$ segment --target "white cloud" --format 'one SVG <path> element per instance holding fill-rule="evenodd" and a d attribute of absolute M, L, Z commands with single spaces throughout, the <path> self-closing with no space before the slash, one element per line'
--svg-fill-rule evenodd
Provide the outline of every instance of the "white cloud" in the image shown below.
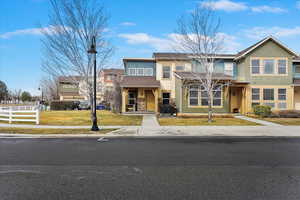
<path fill-rule="evenodd" d="M 128 44 L 137 45 L 146 45 L 151 47 L 155 51 L 174 51 L 176 48 L 176 44 L 182 35 L 174 33 L 169 34 L 164 37 L 161 38 L 152 36 L 146 33 L 135 33 L 133 34 L 119 34 L 118 36 L 125 39 Z M 227 34 L 223 33 L 219 33 L 218 36 L 220 39 L 224 39 L 224 47 L 223 52 L 235 52 L 239 49 L 240 45 L 237 41 L 236 43 L 236 38 Z"/>
<path fill-rule="evenodd" d="M 256 27 L 249 29 L 243 31 L 247 37 L 255 39 L 260 39 L 267 36 L 272 35 L 276 37 L 287 37 L 296 36 L 300 36 L 300 26 L 297 26 L 293 28 L 275 27 Z"/>
<path fill-rule="evenodd" d="M 236 2 L 229 0 L 218 0 L 214 1 L 208 0 L 210 1 L 204 1 L 200 3 L 200 6 L 206 8 L 208 8 L 214 10 L 222 10 L 227 12 L 231 12 L 240 11 L 249 10 L 253 12 L 260 13 L 264 13 L 268 12 L 269 13 L 283 13 L 288 11 L 284 9 L 277 7 L 272 7 L 267 5 L 257 6 L 252 6 L 254 7 L 249 6 L 244 2 Z"/>
<path fill-rule="evenodd" d="M 157 51 L 168 51 L 172 49 L 171 44 L 172 42 L 173 41 L 168 38 L 161 38 L 152 36 L 146 33 L 135 33 L 131 34 L 119 34 L 118 36 L 122 38 L 126 39 L 127 43 L 135 45 L 141 45 L 139 44 L 151 46 L 153 48 Z"/>
<path fill-rule="evenodd" d="M 248 8 L 245 3 L 239 3 L 228 0 L 219 0 L 217 1 L 205 1 L 200 3 L 200 6 L 207 8 L 209 8 L 213 10 L 223 10 L 228 12 L 237 11 L 246 10 Z"/>
<path fill-rule="evenodd" d="M 41 28 L 36 28 L 22 29 L 10 32 L 8 32 L 0 34 L 0 38 L 3 39 L 8 39 L 15 36 L 26 35 L 34 35 L 38 36 L 43 34 L 44 31 L 51 33 L 51 29 L 55 29 L 58 27 L 50 26 L 49 27 Z"/>
<path fill-rule="evenodd" d="M 119 25 L 126 26 L 136 26 L 136 24 L 132 22 L 124 22 Z"/>
<path fill-rule="evenodd" d="M 300 1 L 297 1 L 296 4 L 296 6 L 299 10 L 300 8 Z"/>
<path fill-rule="evenodd" d="M 272 7 L 264 5 L 264 6 L 251 7 L 251 11 L 253 12 L 257 12 L 264 13 L 262 12 L 277 13 L 283 13 L 288 11 L 282 8 L 276 7 Z"/>

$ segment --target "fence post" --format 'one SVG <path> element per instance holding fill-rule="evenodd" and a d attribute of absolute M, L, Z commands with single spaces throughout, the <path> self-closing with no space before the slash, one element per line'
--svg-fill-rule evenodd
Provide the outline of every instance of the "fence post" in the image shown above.
<path fill-rule="evenodd" d="M 12 121 L 12 113 L 13 115 L 12 111 L 12 107 L 9 107 L 9 122 L 11 125 Z"/>
<path fill-rule="evenodd" d="M 39 125 L 39 117 L 40 113 L 39 112 L 39 108 L 36 108 L 36 124 Z"/>

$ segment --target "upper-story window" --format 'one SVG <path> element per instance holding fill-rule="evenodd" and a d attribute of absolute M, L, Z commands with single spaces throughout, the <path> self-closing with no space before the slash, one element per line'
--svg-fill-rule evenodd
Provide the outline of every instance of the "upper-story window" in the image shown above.
<path fill-rule="evenodd" d="M 171 72 L 171 67 L 169 66 L 163 66 L 163 78 L 170 78 Z"/>
<path fill-rule="evenodd" d="M 130 76 L 153 76 L 153 69 L 151 68 L 129 68 L 127 74 Z"/>
<path fill-rule="evenodd" d="M 253 74 L 260 74 L 260 60 L 258 59 L 253 59 L 251 62 L 252 75 Z"/>
<path fill-rule="evenodd" d="M 185 70 L 184 66 L 176 66 L 176 71 L 184 71 Z"/>
<path fill-rule="evenodd" d="M 287 72 L 287 61 L 285 60 L 278 60 L 278 74 L 286 74 Z"/>
<path fill-rule="evenodd" d="M 264 65 L 264 74 L 273 74 L 274 72 L 274 60 L 272 59 L 265 59 L 263 63 Z"/>
<path fill-rule="evenodd" d="M 283 58 L 254 58 L 252 59 L 251 60 L 251 71 L 252 75 L 286 75 L 288 72 L 287 63 L 287 59 Z"/>

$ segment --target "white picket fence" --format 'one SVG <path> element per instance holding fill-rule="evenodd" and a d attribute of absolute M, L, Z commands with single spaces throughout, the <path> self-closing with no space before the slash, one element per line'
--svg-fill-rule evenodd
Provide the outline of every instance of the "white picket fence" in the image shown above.
<path fill-rule="evenodd" d="M 0 107 L 0 121 L 8 121 L 9 123 L 16 122 L 34 122 L 37 124 L 39 124 L 39 110 L 38 106 L 10 106 L 8 107 Z"/>

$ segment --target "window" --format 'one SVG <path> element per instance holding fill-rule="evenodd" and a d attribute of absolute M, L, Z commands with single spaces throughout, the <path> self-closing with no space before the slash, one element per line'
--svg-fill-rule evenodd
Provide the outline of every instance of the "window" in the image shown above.
<path fill-rule="evenodd" d="M 176 66 L 176 71 L 184 71 L 184 66 Z"/>
<path fill-rule="evenodd" d="M 170 93 L 169 92 L 166 92 L 162 93 L 162 98 L 164 106 L 165 105 L 167 104 L 167 106 L 170 102 Z"/>
<path fill-rule="evenodd" d="M 278 89 L 278 100 L 286 100 L 286 89 Z"/>
<path fill-rule="evenodd" d="M 252 88 L 252 100 L 260 100 L 260 89 L 258 88 Z"/>
<path fill-rule="evenodd" d="M 286 102 L 279 102 L 278 105 L 278 109 L 286 109 L 287 107 L 287 106 Z"/>
<path fill-rule="evenodd" d="M 264 103 L 264 105 L 269 106 L 272 108 L 276 107 L 275 106 L 275 103 Z"/>
<path fill-rule="evenodd" d="M 129 68 L 128 71 L 128 75 L 135 76 L 136 74 L 136 69 L 134 68 Z"/>
<path fill-rule="evenodd" d="M 163 66 L 163 78 L 170 78 L 170 68 L 171 70 L 170 66 Z"/>
<path fill-rule="evenodd" d="M 219 84 L 217 87 L 216 85 L 213 89 L 213 106 L 221 106 L 222 96 L 221 97 L 222 93 L 221 88 L 222 90 L 222 88 Z"/>
<path fill-rule="evenodd" d="M 144 75 L 147 76 L 153 76 L 153 69 L 151 68 L 145 68 L 144 71 Z"/>
<path fill-rule="evenodd" d="M 273 74 L 274 72 L 274 60 L 272 59 L 266 59 L 268 60 L 264 60 L 264 74 Z"/>
<path fill-rule="evenodd" d="M 133 76 L 153 76 L 153 69 L 151 68 L 129 68 L 128 71 L 128 75 Z"/>
<path fill-rule="evenodd" d="M 134 92 L 129 92 L 128 97 L 128 104 L 130 105 L 134 105 L 136 102 L 136 93 Z"/>
<path fill-rule="evenodd" d="M 191 86 L 189 92 L 189 104 L 192 106 L 197 106 L 198 104 L 198 87 L 196 86 Z"/>
<path fill-rule="evenodd" d="M 144 74 L 144 69 L 142 68 L 137 68 L 136 70 L 137 76 L 143 76 Z"/>
<path fill-rule="evenodd" d="M 295 68 L 295 73 L 300 73 L 300 65 L 296 65 Z"/>
<path fill-rule="evenodd" d="M 252 74 L 260 74 L 260 60 L 256 59 L 253 59 L 251 62 Z"/>
<path fill-rule="evenodd" d="M 263 89 L 263 100 L 274 100 L 274 89 Z"/>
<path fill-rule="evenodd" d="M 278 74 L 286 74 L 287 72 L 287 64 L 286 60 L 278 60 Z"/>

